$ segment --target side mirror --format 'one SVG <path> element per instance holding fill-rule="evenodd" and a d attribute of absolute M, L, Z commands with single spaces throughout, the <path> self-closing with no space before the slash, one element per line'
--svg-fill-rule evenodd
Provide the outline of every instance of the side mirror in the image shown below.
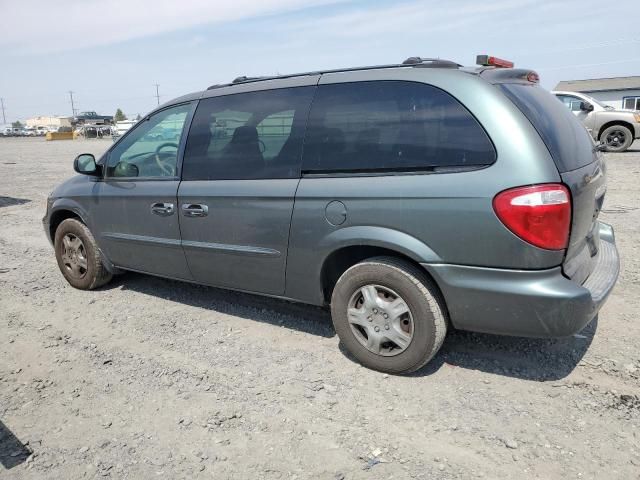
<path fill-rule="evenodd" d="M 590 112 L 594 110 L 594 106 L 590 103 L 583 101 L 580 104 L 580 110 L 588 112 Z"/>
<path fill-rule="evenodd" d="M 75 171 L 80 174 L 95 176 L 100 174 L 95 158 L 93 154 L 86 153 L 78 155 L 75 159 L 73 166 Z"/>

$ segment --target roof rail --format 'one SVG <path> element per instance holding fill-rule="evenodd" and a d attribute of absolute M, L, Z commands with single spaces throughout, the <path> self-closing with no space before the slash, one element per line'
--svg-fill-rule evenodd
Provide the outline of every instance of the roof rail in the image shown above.
<path fill-rule="evenodd" d="M 238 76 L 240 77 L 237 77 L 230 83 L 235 84 L 246 82 L 249 81 L 254 81 L 269 78 L 265 76 L 252 77 L 244 76 Z"/>
<path fill-rule="evenodd" d="M 406 65 L 422 67 L 447 68 L 459 68 L 463 66 L 453 61 L 443 59 L 435 58 L 422 58 L 417 56 L 415 57 L 410 57 L 403 61 L 402 65 Z"/>
<path fill-rule="evenodd" d="M 260 76 L 256 77 L 240 76 L 234 79 L 231 83 L 225 84 L 217 84 L 209 86 L 207 90 L 230 86 L 245 83 L 267 80 L 272 80 L 296 77 L 312 75 L 319 75 L 331 73 L 337 73 L 364 70 L 400 68 L 404 67 L 407 68 L 411 67 L 418 68 L 449 68 L 456 69 L 463 66 L 450 60 L 434 58 L 408 57 L 403 63 L 399 64 L 378 65 L 325 70 L 307 72 L 272 76 Z"/>

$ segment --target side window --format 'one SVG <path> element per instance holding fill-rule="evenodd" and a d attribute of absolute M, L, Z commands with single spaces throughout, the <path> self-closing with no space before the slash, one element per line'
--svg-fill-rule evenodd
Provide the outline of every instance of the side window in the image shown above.
<path fill-rule="evenodd" d="M 182 134 L 184 123 L 191 108 L 190 103 L 165 109 L 138 123 L 133 130 L 114 147 L 109 154 L 107 164 L 106 177 L 175 177 L 177 173 L 177 162 L 178 148 Z"/>
<path fill-rule="evenodd" d="M 270 115 L 263 119 L 257 126 L 258 134 L 260 139 L 264 145 L 264 149 L 263 156 L 266 162 L 272 161 L 281 151 L 290 136 L 295 112 L 293 109 L 288 111 L 278 112 Z"/>
<path fill-rule="evenodd" d="M 623 100 L 623 108 L 625 109 L 636 110 L 640 110 L 640 97 L 624 97 Z"/>
<path fill-rule="evenodd" d="M 569 110 L 573 112 L 577 111 L 581 111 L 580 106 L 583 100 L 577 97 L 568 95 L 559 95 L 558 97 L 565 105 Z"/>
<path fill-rule="evenodd" d="M 299 174 L 306 119 L 315 87 L 290 88 L 228 95 L 201 100 L 194 116 L 187 141 L 182 176 L 183 180 L 296 178 Z"/>
<path fill-rule="evenodd" d="M 323 85 L 319 87 L 311 111 L 304 151 L 303 171 L 333 171 L 337 172 L 366 171 L 422 170 L 440 167 L 488 165 L 495 161 L 496 155 L 493 145 L 483 129 L 472 115 L 455 99 L 444 91 L 432 86 L 415 82 L 393 81 L 374 81 Z"/>

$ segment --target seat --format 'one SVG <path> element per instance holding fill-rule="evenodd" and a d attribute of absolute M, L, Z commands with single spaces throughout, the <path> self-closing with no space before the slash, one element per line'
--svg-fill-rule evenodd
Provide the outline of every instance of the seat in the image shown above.
<path fill-rule="evenodd" d="M 230 175 L 235 176 L 239 175 L 244 178 L 260 175 L 264 167 L 264 160 L 260 150 L 258 133 L 256 127 L 244 125 L 235 129 L 232 137 L 228 144 L 224 147 L 220 155 L 220 160 L 217 165 Z"/>

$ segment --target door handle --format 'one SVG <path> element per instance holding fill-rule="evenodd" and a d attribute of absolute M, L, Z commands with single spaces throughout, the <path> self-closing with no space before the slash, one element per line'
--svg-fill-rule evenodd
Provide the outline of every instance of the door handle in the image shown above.
<path fill-rule="evenodd" d="M 189 217 L 202 217 L 207 216 L 208 212 L 208 206 L 203 204 L 183 204 L 182 209 L 183 215 Z"/>
<path fill-rule="evenodd" d="M 163 216 L 168 216 L 174 213 L 174 203 L 167 203 L 159 202 L 151 204 L 151 212 L 158 215 Z"/>

